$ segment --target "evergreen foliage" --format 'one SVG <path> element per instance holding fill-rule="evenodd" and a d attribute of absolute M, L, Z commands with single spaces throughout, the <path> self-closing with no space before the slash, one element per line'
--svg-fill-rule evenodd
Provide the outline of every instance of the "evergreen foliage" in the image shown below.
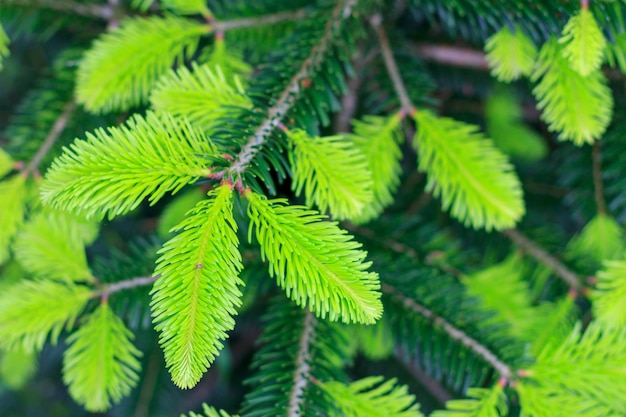
<path fill-rule="evenodd" d="M 151 105 L 155 110 L 171 114 L 176 117 L 186 117 L 194 125 L 206 132 L 212 132 L 214 126 L 219 119 L 227 116 L 227 106 L 233 106 L 250 107 L 250 101 L 244 93 L 242 85 L 237 77 L 230 83 L 219 66 L 213 66 L 209 64 L 198 66 L 194 64 L 192 73 L 185 66 L 161 78 L 150 96 Z"/>
<path fill-rule="evenodd" d="M 159 277 L 153 289 L 152 307 L 155 329 L 160 332 L 160 342 L 163 347 L 166 363 L 176 384 L 183 388 L 193 387 L 212 362 L 222 346 L 221 340 L 227 337 L 226 333 L 234 327 L 233 316 L 241 302 L 241 292 L 238 287 L 244 283 L 237 276 L 242 267 L 240 255 L 237 250 L 236 224 L 232 217 L 232 191 L 229 186 L 224 185 L 209 194 L 211 199 L 201 201 L 188 214 L 186 219 L 176 227 L 180 233 L 165 243 L 154 272 Z"/>
<path fill-rule="evenodd" d="M 142 353 L 131 343 L 132 334 L 125 326 L 119 317 L 115 315 L 107 304 L 103 303 L 90 315 L 82 326 L 67 339 L 69 346 L 64 354 L 63 379 L 68 386 L 70 395 L 78 402 L 84 405 L 87 410 L 94 411 L 103 411 L 110 408 L 111 402 L 117 402 L 126 396 L 137 383 L 140 364 L 137 357 Z"/>
<path fill-rule="evenodd" d="M 378 116 L 366 116 L 361 120 L 353 120 L 353 126 L 354 132 L 350 137 L 354 147 L 359 150 L 365 157 L 372 183 L 371 187 L 373 195 L 372 200 L 363 207 L 359 215 L 350 218 L 353 222 L 360 223 L 366 222 L 375 218 L 381 214 L 384 208 L 392 204 L 394 200 L 393 194 L 400 185 L 400 176 L 402 169 L 400 163 L 402 153 L 400 147 L 403 139 L 400 128 L 401 118 L 399 114 L 385 118 Z"/>
<path fill-rule="evenodd" d="M 532 40 L 517 26 L 514 31 L 507 27 L 504 27 L 488 39 L 485 45 L 486 55 L 492 73 L 499 81 L 506 82 L 514 81 L 518 79 L 522 76 L 529 76 L 533 70 L 537 54 L 537 49 Z"/>
<path fill-rule="evenodd" d="M 45 203 L 49 201 L 53 207 L 72 210 L 87 216 L 101 218 L 108 214 L 109 218 L 126 213 L 135 208 L 148 196 L 153 203 L 159 200 L 167 192 L 176 192 L 184 186 L 210 174 L 209 160 L 215 153 L 215 149 L 210 141 L 203 140 L 201 135 L 185 120 L 178 121 L 168 114 L 158 115 L 149 112 L 146 117 L 136 116 L 120 127 L 110 127 L 106 133 L 103 129 L 96 130 L 94 134 L 87 134 L 87 140 L 76 140 L 52 166 L 42 187 L 42 198 Z M 93 186 L 96 178 L 100 181 L 99 185 Z"/>
<path fill-rule="evenodd" d="M 7 57 L 9 54 L 9 39 L 1 24 L 0 27 L 0 70 L 2 69 L 3 63 L 3 59 Z"/>
<path fill-rule="evenodd" d="M 442 200 L 442 208 L 467 226 L 489 230 L 511 228 L 525 213 L 521 189 L 519 181 L 506 157 L 494 147 L 492 141 L 481 136 L 477 127 L 446 118 L 439 118 L 429 111 L 420 111 L 414 115 L 418 129 L 413 145 L 419 153 L 419 170 L 427 173 L 428 177 L 427 189 Z"/>
<path fill-rule="evenodd" d="M 292 145 L 289 157 L 293 175 L 292 187 L 296 196 L 300 196 L 304 190 L 306 204 L 310 206 L 316 205 L 321 212 L 330 211 L 332 217 L 338 220 L 350 219 L 359 215 L 370 203 L 373 197 L 371 187 L 372 175 L 367 166 L 363 155 L 351 143 L 341 136 L 333 136 L 318 138 L 310 138 L 302 129 L 286 133 Z"/>
<path fill-rule="evenodd" d="M 64 327 L 69 328 L 80 314 L 91 295 L 91 291 L 86 287 L 70 283 L 65 283 L 43 280 L 41 281 L 24 281 L 8 288 L 0 298 L 0 347 L 9 350 L 22 347 L 26 352 L 41 350 L 48 338 L 55 345 Z M 43 310 L 48 311 L 47 315 L 38 313 Z"/>
<path fill-rule="evenodd" d="M 268 260 L 270 277 L 276 276 L 278 283 L 298 305 L 308 307 L 320 317 L 347 322 L 372 323 L 379 318 L 382 312 L 377 274 L 367 271 L 372 262 L 365 262 L 366 252 L 359 250 L 360 245 L 346 232 L 337 227 L 336 223 L 323 221 L 324 217 L 316 212 L 299 206 L 287 206 L 285 200 L 268 200 L 250 191 L 245 194 L 250 204 L 248 210 L 251 223 L 249 235 L 251 239 L 253 231 L 261 247 L 261 257 Z"/>
<path fill-rule="evenodd" d="M 600 138 L 605 131 L 611 120 L 613 109 L 613 98 L 605 77 L 602 72 L 596 70 L 584 76 L 572 69 L 567 59 L 563 57 L 564 49 L 554 38 L 542 46 L 538 59 L 538 63 L 531 78 L 534 82 L 542 78 L 533 90 L 533 94 L 537 97 L 538 101 L 537 107 L 543 111 L 542 117 L 548 124 L 549 130 L 559 132 L 559 140 L 570 140 L 579 146 L 585 143 L 591 143 Z"/>
<path fill-rule="evenodd" d="M 587 76 L 592 72 L 600 68 L 604 55 L 604 50 L 606 43 L 605 39 L 593 16 L 592 12 L 585 6 L 578 14 L 570 18 L 563 30 L 563 35 L 558 41 L 567 44 L 563 50 L 563 54 L 568 60 L 572 69 L 583 76 Z"/>
<path fill-rule="evenodd" d="M 97 236 L 97 226 L 94 222 L 81 221 L 62 212 L 45 210 L 30 218 L 26 224 L 22 227 L 13 245 L 16 259 L 20 262 L 24 269 L 35 277 L 61 280 L 84 281 L 90 281 L 94 279 L 88 266 L 85 251 L 85 245 L 90 244 Z"/>
<path fill-rule="evenodd" d="M 409 394 L 406 386 L 395 386 L 395 380 L 382 381 L 383 377 L 369 377 L 351 383 L 347 385 L 334 381 L 326 383 L 321 385 L 322 389 L 339 404 L 341 412 L 338 416 L 354 417 L 363 416 L 381 417 L 385 416 L 398 417 L 421 417 L 413 395 Z"/>
<path fill-rule="evenodd" d="M 63 415 L 230 417 L 396 416 L 471 417 L 616 416 L 626 414 L 626 259 L 626 169 L 623 83 L 626 71 L 626 6 L 623 2 L 577 1 L 530 3 L 525 1 L 443 0 L 256 0 L 0 0 L 0 321 L 0 416 Z"/>
<path fill-rule="evenodd" d="M 476 388 L 472 388 L 467 391 L 468 399 L 453 400 L 446 402 L 446 410 L 438 410 L 433 413 L 431 417 L 499 417 L 506 416 L 508 412 L 508 407 L 505 393 L 500 385 L 495 385 L 492 389 Z"/>
<path fill-rule="evenodd" d="M 201 25 L 191 20 L 172 17 L 162 18 L 157 16 L 148 18 L 129 19 L 121 23 L 120 27 L 109 33 L 97 41 L 82 60 L 78 71 L 76 93 L 78 102 L 84 105 L 88 111 L 98 111 L 124 110 L 145 103 L 150 92 L 159 78 L 176 62 L 182 63 L 185 58 L 193 55 L 200 37 L 209 32 L 210 28 L 205 25 Z"/>

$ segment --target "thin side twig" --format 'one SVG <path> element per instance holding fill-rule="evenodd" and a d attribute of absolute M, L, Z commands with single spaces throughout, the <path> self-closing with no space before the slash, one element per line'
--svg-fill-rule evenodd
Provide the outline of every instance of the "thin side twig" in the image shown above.
<path fill-rule="evenodd" d="M 22 175 L 27 176 L 34 173 L 37 169 L 41 161 L 47 154 L 63 132 L 72 114 L 76 107 L 76 103 L 72 101 L 66 104 L 62 113 L 57 119 L 48 133 L 44 141 L 30 162 L 26 165 L 22 171 Z"/>
<path fill-rule="evenodd" d="M 104 298 L 108 297 L 108 295 L 125 290 L 143 286 L 147 286 L 153 284 L 161 275 L 156 275 L 152 276 L 137 277 L 127 280 L 121 281 L 106 285 L 100 290 L 94 292 L 94 296 L 100 296 Z"/>
<path fill-rule="evenodd" d="M 600 141 L 595 141 L 592 147 L 592 161 L 593 173 L 594 195 L 598 213 L 601 214 L 607 214 L 607 209 L 606 202 L 604 196 L 604 186 L 602 178 L 601 151 L 601 146 Z"/>
<path fill-rule="evenodd" d="M 45 8 L 83 16 L 102 19 L 107 21 L 113 18 L 116 12 L 115 8 L 108 4 L 86 4 L 68 0 L 7 0 L 3 3 L 10 5 L 21 6 L 35 8 Z"/>
<path fill-rule="evenodd" d="M 405 307 L 429 320 L 436 326 L 440 327 L 448 336 L 462 344 L 493 367 L 499 375 L 509 381 L 514 378 L 514 374 L 510 367 L 500 359 L 484 345 L 453 325 L 443 318 L 437 315 L 427 308 L 401 293 L 400 291 L 388 284 L 382 284 L 382 291 L 400 300 Z"/>
<path fill-rule="evenodd" d="M 295 10 L 275 13 L 257 17 L 244 18 L 225 21 L 217 21 L 215 20 L 211 23 L 216 32 L 221 32 L 236 29 L 249 28 L 253 27 L 270 25 L 286 21 L 292 21 L 301 19 L 306 17 L 311 12 L 305 8 Z"/>
<path fill-rule="evenodd" d="M 401 103 L 402 109 L 406 114 L 414 112 L 415 108 L 409 96 L 400 73 L 391 48 L 389 42 L 388 37 L 382 25 L 383 23 L 382 15 L 377 13 L 369 20 L 376 33 L 379 41 L 380 48 L 387 71 L 392 81 L 395 90 Z"/>
<path fill-rule="evenodd" d="M 530 239 L 514 229 L 508 229 L 501 232 L 522 249 L 541 263 L 551 269 L 554 273 L 556 275 L 568 284 L 571 288 L 577 292 L 580 292 L 581 288 L 581 284 L 578 276 L 557 259 L 550 254 Z"/>

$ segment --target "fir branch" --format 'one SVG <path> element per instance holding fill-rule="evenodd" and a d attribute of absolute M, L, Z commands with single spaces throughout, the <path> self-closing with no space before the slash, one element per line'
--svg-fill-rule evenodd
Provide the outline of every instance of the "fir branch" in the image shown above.
<path fill-rule="evenodd" d="M 199 202 L 176 228 L 180 233 L 167 241 L 159 252 L 161 256 L 157 261 L 154 274 L 162 274 L 152 289 L 152 314 L 154 326 L 159 333 L 159 341 L 163 349 L 167 367 L 175 384 L 182 388 L 191 388 L 198 382 L 223 347 L 222 341 L 228 337 L 227 332 L 233 329 L 235 324 L 234 318 L 241 303 L 242 294 L 240 288 L 244 283 L 238 276 L 243 266 L 238 248 L 237 227 L 232 214 L 232 190 L 230 184 L 224 184 L 208 193 L 210 198 Z"/>
<path fill-rule="evenodd" d="M 491 74 L 501 82 L 510 82 L 518 79 L 522 76 L 527 76 L 531 74 L 534 66 L 537 54 L 537 48 L 529 37 L 517 26 L 513 32 L 509 27 L 505 26 L 488 39 L 485 45 L 486 58 L 491 69 Z"/>
<path fill-rule="evenodd" d="M 0 297 L 0 348 L 10 350 L 20 346 L 28 352 L 41 350 L 48 338 L 54 346 L 57 342 L 62 329 L 71 327 L 89 300 L 91 293 L 89 288 L 71 283 L 66 284 L 48 280 L 33 281 L 25 280 L 6 289 Z"/>
<path fill-rule="evenodd" d="M 419 152 L 418 170 L 428 175 L 426 190 L 441 198 L 442 209 L 450 211 L 450 215 L 469 227 L 491 229 L 499 230 L 513 227 L 525 213 L 525 209 L 521 185 L 513 166 L 505 155 L 495 147 L 492 141 L 481 134 L 478 127 L 445 117 L 437 117 L 432 112 L 425 110 L 411 113 L 418 128 L 412 144 L 415 150 Z"/>
<path fill-rule="evenodd" d="M 571 140 L 578 146 L 588 143 L 592 143 L 603 135 L 612 118 L 614 103 L 612 92 L 604 75 L 599 69 L 584 76 L 572 69 L 568 61 L 563 55 L 563 46 L 553 39 L 544 44 L 540 51 L 535 69 L 531 77 L 531 81 L 538 82 L 532 91 L 538 102 L 536 107 L 542 111 L 541 118 L 548 123 L 548 130 L 559 133 L 558 140 Z"/>
<path fill-rule="evenodd" d="M 394 287 L 388 284 L 382 284 L 381 288 L 383 292 L 400 299 L 404 306 L 416 313 L 431 321 L 436 326 L 441 328 L 451 338 L 461 343 L 494 368 L 499 374 L 503 378 L 510 381 L 515 375 L 509 366 L 500 359 L 484 345 L 453 325 L 424 306 L 407 297 Z"/>
<path fill-rule="evenodd" d="M 167 192 L 175 193 L 188 184 L 210 174 L 210 159 L 216 152 L 215 146 L 185 120 L 177 120 L 169 115 L 149 112 L 143 117 L 137 114 L 120 127 L 111 127 L 106 131 L 99 129 L 92 134 L 86 133 L 87 140 L 77 140 L 57 158 L 48 172 L 42 187 L 42 199 L 45 204 L 50 204 L 56 208 L 81 212 L 88 216 L 103 217 L 108 214 L 110 218 L 116 215 L 123 214 L 135 208 L 147 197 L 153 205 Z"/>
<path fill-rule="evenodd" d="M 501 232 L 535 259 L 549 268 L 559 277 L 564 281 L 574 290 L 578 292 L 582 289 L 580 282 L 579 277 L 562 263 L 530 239 L 514 229 L 508 229 Z"/>
<path fill-rule="evenodd" d="M 247 167 L 268 139 L 275 128 L 281 125 L 284 117 L 296 102 L 302 92 L 302 84 L 322 61 L 326 52 L 331 46 L 333 42 L 333 30 L 344 20 L 351 16 L 352 10 L 359 0 L 345 0 L 338 3 L 334 9 L 331 17 L 326 24 L 324 34 L 320 40 L 311 50 L 307 58 L 303 61 L 299 70 L 289 81 L 273 106 L 267 110 L 267 115 L 236 156 L 233 162 L 226 172 L 232 177 L 240 178 Z"/>
<path fill-rule="evenodd" d="M 37 169 L 41 161 L 47 154 L 63 132 L 67 125 L 76 107 L 76 103 L 73 101 L 69 101 L 64 107 L 64 109 L 51 128 L 42 144 L 32 159 L 21 171 L 22 175 L 27 176 L 33 174 Z"/>
<path fill-rule="evenodd" d="M 85 246 L 92 242 L 97 236 L 98 228 L 96 223 L 83 220 L 65 212 L 44 210 L 31 217 L 18 234 L 14 243 L 13 248 L 15 259 L 22 263 L 24 269 L 38 278 L 78 281 L 94 281 L 89 268 L 85 251 Z"/>
<path fill-rule="evenodd" d="M 414 395 L 410 394 L 406 385 L 398 385 L 395 378 L 386 380 L 381 376 L 371 376 L 346 384 L 335 381 L 317 383 L 336 403 L 341 412 L 331 416 L 336 417 L 342 416 L 357 417 L 361 416 L 376 417 L 423 417 Z"/>
<path fill-rule="evenodd" d="M 468 398 L 462 399 L 456 399 L 446 402 L 446 410 L 438 410 L 431 414 L 430 417 L 500 417 L 508 416 L 508 407 L 506 395 L 501 384 L 498 383 L 490 389 L 484 388 L 469 388 L 466 394 Z"/>
<path fill-rule="evenodd" d="M 387 71 L 393 83 L 395 91 L 399 98 L 402 106 L 402 110 L 406 113 L 411 113 L 416 110 L 410 98 L 403 81 L 391 49 L 387 35 L 382 25 L 383 21 L 381 13 L 376 13 L 369 21 L 376 32 Z"/>
<path fill-rule="evenodd" d="M 196 51 L 200 38 L 211 33 L 212 29 L 209 25 L 170 15 L 164 18 L 156 16 L 144 18 L 133 18 L 124 20 L 120 26 L 102 35 L 84 55 L 79 65 L 76 84 L 76 100 L 89 111 L 99 113 L 114 110 L 126 110 L 145 103 L 148 96 L 158 80 L 163 75 L 176 63 L 182 63 L 187 58 L 192 56 Z"/>
<path fill-rule="evenodd" d="M 366 271 L 372 263 L 365 261 L 366 253 L 358 248 L 362 246 L 333 222 L 323 221 L 324 217 L 317 212 L 301 206 L 287 206 L 285 199 L 269 200 L 251 191 L 245 191 L 245 197 L 249 200 L 248 215 L 250 219 L 249 241 L 254 233 L 261 247 L 261 258 L 269 261 L 270 276 L 275 277 L 280 287 L 284 289 L 289 297 L 302 307 L 307 306 L 320 318 L 328 317 L 332 321 L 340 320 L 345 323 L 356 322 L 371 324 L 381 317 L 382 307 L 380 299 L 378 274 Z"/>
<path fill-rule="evenodd" d="M 0 211 L 0 265 L 9 259 L 10 254 L 9 247 L 11 242 L 18 231 L 24 219 L 25 209 L 25 204 L 27 196 L 27 187 L 26 178 L 21 175 L 14 175 L 0 182 Z"/>
<path fill-rule="evenodd" d="M 316 319 L 309 309 L 306 309 L 303 327 L 298 349 L 293 376 L 293 385 L 290 391 L 289 396 L 288 408 L 286 414 L 289 417 L 301 417 L 300 409 L 302 404 L 304 391 L 309 381 L 309 377 L 311 354 L 311 347 L 312 339 L 315 333 L 315 328 L 317 323 Z"/>
<path fill-rule="evenodd" d="M 592 148 L 592 161 L 593 173 L 594 195 L 598 214 L 607 214 L 606 202 L 604 198 L 604 186 L 602 178 L 602 164 L 601 145 L 600 141 L 594 141 Z"/>
<path fill-rule="evenodd" d="M 0 70 L 2 70 L 3 66 L 3 60 L 7 57 L 9 56 L 10 52 L 9 46 L 10 40 L 5 31 L 1 23 L 0 24 Z"/>
<path fill-rule="evenodd" d="M 70 347 L 64 352 L 63 367 L 63 380 L 68 386 L 70 395 L 78 402 L 84 405 L 88 411 L 105 411 L 114 403 L 118 402 L 130 393 L 139 380 L 139 373 L 141 366 L 139 359 L 141 352 L 132 344 L 133 333 L 128 330 L 120 318 L 112 312 L 108 304 L 102 303 L 67 341 Z"/>
<path fill-rule="evenodd" d="M 362 215 L 374 199 L 373 186 L 372 170 L 360 149 L 342 135 L 337 135 L 311 138 L 304 130 L 294 129 L 286 132 L 291 144 L 289 156 L 293 179 L 292 189 L 297 197 L 304 193 L 307 206 L 316 205 L 323 214 L 328 210 L 333 218 L 338 220 L 355 219 Z"/>

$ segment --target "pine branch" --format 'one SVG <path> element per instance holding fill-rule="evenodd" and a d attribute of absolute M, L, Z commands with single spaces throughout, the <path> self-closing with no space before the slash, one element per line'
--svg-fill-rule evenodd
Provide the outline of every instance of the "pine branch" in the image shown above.
<path fill-rule="evenodd" d="M 497 383 L 492 389 L 480 388 L 471 388 L 467 390 L 467 399 L 454 399 L 446 403 L 446 410 L 438 410 L 431 414 L 430 417 L 503 417 L 508 415 L 508 407 L 506 395 L 501 384 Z"/>
<path fill-rule="evenodd" d="M 274 129 L 281 125 L 285 116 L 296 102 L 303 90 L 303 81 L 307 79 L 323 59 L 327 51 L 333 43 L 333 29 L 337 28 L 343 20 L 351 16 L 352 10 L 359 0 L 345 0 L 339 2 L 333 11 L 332 16 L 326 23 L 324 34 L 320 40 L 311 50 L 308 56 L 302 63 L 298 72 L 293 75 L 280 95 L 272 106 L 266 111 L 267 116 L 260 124 L 237 155 L 227 171 L 230 177 L 239 178 L 269 138 Z"/>
<path fill-rule="evenodd" d="M 353 134 L 348 135 L 354 147 L 364 155 L 367 167 L 371 173 L 371 190 L 373 194 L 371 203 L 364 206 L 359 214 L 350 219 L 356 223 L 365 223 L 379 216 L 385 208 L 393 203 L 394 199 L 393 195 L 400 184 L 402 151 L 399 147 L 405 139 L 401 129 L 402 113 L 396 113 L 388 117 L 374 116 L 364 116 L 362 120 L 353 120 Z M 367 182 L 361 181 L 361 185 L 365 186 Z"/>
<path fill-rule="evenodd" d="M 548 267 L 574 290 L 580 293 L 582 289 L 579 277 L 562 263 L 539 246 L 534 242 L 515 229 L 508 229 L 501 232 L 538 261 Z"/>
<path fill-rule="evenodd" d="M 604 50 L 606 46 L 606 41 L 601 29 L 598 26 L 591 11 L 587 7 L 583 6 L 578 14 L 571 17 L 563 30 L 563 34 L 558 43 L 566 44 L 563 50 L 563 56 L 568 59 L 571 68 L 583 76 L 586 76 L 599 69 L 604 59 Z"/>
<path fill-rule="evenodd" d="M 602 269 L 596 275 L 597 284 L 589 296 L 593 302 L 592 307 L 595 318 L 608 327 L 623 328 L 626 324 L 626 283 L 626 261 L 622 260 L 604 262 Z"/>
<path fill-rule="evenodd" d="M 486 58 L 491 69 L 491 74 L 496 77 L 499 81 L 510 82 L 518 79 L 522 76 L 529 76 L 532 72 L 537 54 L 537 49 L 533 42 L 516 26 L 514 31 L 505 25 L 501 30 L 488 39 L 485 45 L 485 49 L 487 52 Z"/>
<path fill-rule="evenodd" d="M 603 73 L 598 69 L 584 76 L 572 69 L 568 61 L 563 55 L 563 48 L 555 38 L 542 45 L 531 81 L 536 82 L 541 78 L 532 91 L 538 101 L 537 108 L 542 110 L 541 118 L 548 123 L 548 130 L 559 133 L 558 140 L 571 140 L 578 146 L 598 140 L 604 133 L 612 118 L 613 112 L 613 99 L 612 92 Z"/>
<path fill-rule="evenodd" d="M 405 307 L 432 322 L 435 326 L 440 328 L 451 338 L 461 343 L 495 369 L 501 377 L 509 381 L 515 378 L 515 374 L 508 365 L 501 360 L 485 346 L 462 331 L 454 326 L 443 318 L 435 314 L 430 310 L 404 295 L 394 287 L 388 284 L 382 284 L 382 291 L 400 300 Z"/>
<path fill-rule="evenodd" d="M 311 344 L 317 322 L 316 319 L 309 309 L 306 309 L 301 337 L 299 341 L 298 348 L 293 375 L 293 385 L 288 396 L 289 400 L 286 415 L 289 417 L 300 417 L 304 391 L 309 381 L 310 362 L 311 360 Z"/>

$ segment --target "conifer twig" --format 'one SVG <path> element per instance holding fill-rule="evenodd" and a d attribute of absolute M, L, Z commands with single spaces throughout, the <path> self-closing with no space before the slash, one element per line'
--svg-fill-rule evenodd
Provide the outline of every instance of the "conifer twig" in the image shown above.
<path fill-rule="evenodd" d="M 294 20 L 298 20 L 303 18 L 311 12 L 305 8 L 295 10 L 280 12 L 256 17 L 244 18 L 225 21 L 220 21 L 216 20 L 211 22 L 212 27 L 214 28 L 216 32 L 222 32 L 235 29 L 249 28 L 259 26 L 270 25 L 286 21 Z"/>
<path fill-rule="evenodd" d="M 22 175 L 27 176 L 36 171 L 41 161 L 50 150 L 54 144 L 58 139 L 64 130 L 76 106 L 75 101 L 70 101 L 65 106 L 63 111 L 59 117 L 58 117 L 48 133 L 44 141 L 30 162 L 26 165 L 22 171 Z"/>
<path fill-rule="evenodd" d="M 408 114 L 416 110 L 409 96 L 398 68 L 389 43 L 387 35 L 382 25 L 382 15 L 378 13 L 371 17 L 370 22 L 376 32 L 379 42 L 381 51 L 386 68 L 402 106 L 402 110 Z"/>
<path fill-rule="evenodd" d="M 160 368 L 162 361 L 162 357 L 159 349 L 153 350 L 148 359 L 142 383 L 140 388 L 135 411 L 132 417 L 147 417 L 149 413 L 150 404 L 154 396 L 155 390 L 157 385 Z"/>
<path fill-rule="evenodd" d="M 553 272 L 570 286 L 574 290 L 578 292 L 581 288 L 581 285 L 578 276 L 558 260 L 530 239 L 514 229 L 508 229 L 501 232 L 530 255 L 553 271 Z"/>
<path fill-rule="evenodd" d="M 454 45 L 450 45 L 427 43 L 414 43 L 412 47 L 413 51 L 423 59 L 441 64 L 473 69 L 488 71 L 489 67 L 483 51 Z"/>
<path fill-rule="evenodd" d="M 296 360 L 296 367 L 293 379 L 293 386 L 289 395 L 289 403 L 286 415 L 289 417 L 297 417 L 301 416 L 300 407 L 303 398 L 304 390 L 308 382 L 310 366 L 310 349 L 317 321 L 309 309 L 306 308 L 302 334 L 300 340 Z"/>
<path fill-rule="evenodd" d="M 437 315 L 427 308 L 401 293 L 399 290 L 388 284 L 382 284 L 381 288 L 383 292 L 400 299 L 404 306 L 416 313 L 429 320 L 436 326 L 440 327 L 451 338 L 461 343 L 494 368 L 501 377 L 509 381 L 514 378 L 514 374 L 510 367 L 502 361 L 492 352 L 488 348 L 453 325 L 443 318 Z"/>
<path fill-rule="evenodd" d="M 333 28 L 342 20 L 350 16 L 353 8 L 358 0 L 347 0 L 338 3 L 333 12 L 332 18 L 326 24 L 324 36 L 311 50 L 309 55 L 302 64 L 299 71 L 292 77 L 274 105 L 268 109 L 267 116 L 247 142 L 236 157 L 227 172 L 237 177 L 241 176 L 274 129 L 280 125 L 285 116 L 295 103 L 303 88 L 302 83 L 319 64 L 333 40 Z"/>
<path fill-rule="evenodd" d="M 105 297 L 112 293 L 119 292 L 124 290 L 142 286 L 147 286 L 153 284 L 161 275 L 157 275 L 155 276 L 151 276 L 137 277 L 127 280 L 121 281 L 106 285 L 100 290 L 95 292 L 93 296 L 100 296 Z"/>
<path fill-rule="evenodd" d="M 72 13 L 88 17 L 97 18 L 108 20 L 112 19 L 116 13 L 116 9 L 108 4 L 86 4 L 69 0 L 9 0 L 2 3 L 19 6 L 30 7 L 34 9 L 39 8 L 45 8 L 63 12 Z"/>
<path fill-rule="evenodd" d="M 600 141 L 596 140 L 592 147 L 592 158 L 593 174 L 594 192 L 594 196 L 597 208 L 597 212 L 600 214 L 606 214 L 607 210 L 606 203 L 604 197 L 604 187 L 602 177 L 601 154 L 601 146 Z"/>
<path fill-rule="evenodd" d="M 345 229 L 346 229 L 377 242 L 392 251 L 398 254 L 407 256 L 417 262 L 422 262 L 427 265 L 435 267 L 446 273 L 459 278 L 463 273 L 452 265 L 440 263 L 434 261 L 434 252 L 427 254 L 423 260 L 418 252 L 410 246 L 396 240 L 387 238 L 381 238 L 381 236 L 371 229 L 361 226 L 355 226 L 349 223 L 342 224 Z"/>

